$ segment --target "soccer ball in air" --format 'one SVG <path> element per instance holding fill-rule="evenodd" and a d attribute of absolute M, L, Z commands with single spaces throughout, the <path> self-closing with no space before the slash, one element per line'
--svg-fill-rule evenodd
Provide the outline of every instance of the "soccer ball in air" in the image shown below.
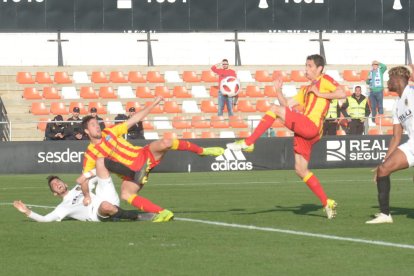
<path fill-rule="evenodd" d="M 239 81 L 236 77 L 230 76 L 225 78 L 220 82 L 220 91 L 221 91 L 223 95 L 228 95 L 226 96 L 232 97 L 236 96 L 241 90 L 240 83 Z"/>

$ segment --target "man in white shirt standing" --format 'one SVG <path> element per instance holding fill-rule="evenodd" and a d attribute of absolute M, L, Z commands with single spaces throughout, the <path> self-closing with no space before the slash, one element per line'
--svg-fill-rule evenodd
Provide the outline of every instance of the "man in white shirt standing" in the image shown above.
<path fill-rule="evenodd" d="M 393 223 L 390 213 L 389 201 L 390 191 L 390 174 L 399 170 L 414 166 L 414 95 L 414 90 L 408 84 L 411 74 L 406 67 L 400 66 L 389 69 L 389 77 L 388 86 L 389 90 L 397 92 L 399 97 L 395 104 L 393 112 L 393 136 L 390 142 L 388 150 L 383 162 L 377 167 L 375 171 L 378 193 L 378 198 L 380 209 L 380 213 L 376 214 L 375 218 L 366 222 L 368 224 Z M 410 139 L 405 143 L 400 145 L 403 130 L 405 130 Z M 414 72 L 414 65 L 410 65 L 411 68 Z"/>

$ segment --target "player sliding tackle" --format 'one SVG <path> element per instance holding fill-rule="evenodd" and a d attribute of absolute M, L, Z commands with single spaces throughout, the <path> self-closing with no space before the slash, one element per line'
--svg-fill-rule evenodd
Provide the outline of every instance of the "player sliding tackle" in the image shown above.
<path fill-rule="evenodd" d="M 82 121 L 83 128 L 91 141 L 84 155 L 83 173 L 77 180 L 82 186 L 85 197 L 84 202 L 87 206 L 90 202 L 90 198 L 87 186 L 87 179 L 93 175 L 92 169 L 96 168 L 98 177 L 103 181 L 110 177 L 109 171 L 117 174 L 122 177 L 121 193 L 121 198 L 133 206 L 143 211 L 157 214 L 153 221 L 156 222 L 162 222 L 171 220 L 174 217 L 172 212 L 157 205 L 138 194 L 148 180 L 148 176 L 151 170 L 160 163 L 166 152 L 170 150 L 189 151 L 202 156 L 218 156 L 224 154 L 224 149 L 219 147 L 203 148 L 193 143 L 187 141 L 176 139 L 162 139 L 151 143 L 143 147 L 133 145 L 123 138 L 129 128 L 145 118 L 155 106 L 156 106 L 162 101 L 162 97 L 157 97 L 153 103 L 135 114 L 129 119 L 123 123 L 105 129 L 101 131 L 98 121 L 94 118 L 90 116 L 84 117 Z"/>
<path fill-rule="evenodd" d="M 338 83 L 329 76 L 322 73 L 326 62 L 321 55 L 312 55 L 307 57 L 306 64 L 306 77 L 312 82 L 305 87 L 301 88 L 296 96 L 288 100 L 284 97 L 281 90 L 283 83 L 282 76 L 277 76 L 275 80 L 275 87 L 277 92 L 277 96 L 280 105 L 273 104 L 270 109 L 264 116 L 250 137 L 226 145 L 230 150 L 242 150 L 248 152 L 252 152 L 256 141 L 267 129 L 271 127 L 276 118 L 282 120 L 286 127 L 294 132 L 294 145 L 295 169 L 297 175 L 302 179 L 321 202 L 329 220 L 336 216 L 336 208 L 337 204 L 333 199 L 329 199 L 325 193 L 318 179 L 308 168 L 313 145 L 319 141 L 323 131 L 323 124 L 331 99 L 341 99 L 346 97 L 344 90 L 340 87 Z M 303 113 L 294 112 L 293 107 L 299 105 L 303 108 Z"/>

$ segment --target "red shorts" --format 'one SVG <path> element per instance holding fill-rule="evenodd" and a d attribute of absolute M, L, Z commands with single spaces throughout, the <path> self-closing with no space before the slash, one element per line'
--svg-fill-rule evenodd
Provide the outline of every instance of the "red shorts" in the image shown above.
<path fill-rule="evenodd" d="M 158 165 L 160 162 L 160 160 L 156 161 L 154 157 L 149 148 L 149 145 L 147 145 L 138 150 L 139 154 L 134 160 L 134 162 L 129 166 L 131 170 L 136 171 L 140 170 L 146 163 L 149 163 L 149 168 L 151 169 Z"/>
<path fill-rule="evenodd" d="M 286 108 L 285 123 L 286 127 L 294 132 L 294 142 L 293 146 L 294 152 L 301 155 L 302 155 L 309 163 L 313 145 L 320 140 L 320 130 L 309 118 L 302 114 L 293 111 L 289 108 Z"/>

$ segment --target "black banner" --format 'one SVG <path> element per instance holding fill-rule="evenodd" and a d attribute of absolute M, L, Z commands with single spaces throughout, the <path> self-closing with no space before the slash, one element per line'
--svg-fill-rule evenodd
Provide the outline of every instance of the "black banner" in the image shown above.
<path fill-rule="evenodd" d="M 379 30 L 402 31 L 412 31 L 414 27 L 414 19 L 411 15 L 414 11 L 414 0 L 234 0 L 1 0 L 0 5 L 0 32 L 54 32 L 59 30 L 63 32 L 110 32 L 133 31 L 184 32 L 205 31 L 205 32 L 232 31 L 236 30 L 241 31 L 297 30 L 325 30 L 330 31 L 335 30 L 342 31 L 355 30 L 366 31 Z"/>

